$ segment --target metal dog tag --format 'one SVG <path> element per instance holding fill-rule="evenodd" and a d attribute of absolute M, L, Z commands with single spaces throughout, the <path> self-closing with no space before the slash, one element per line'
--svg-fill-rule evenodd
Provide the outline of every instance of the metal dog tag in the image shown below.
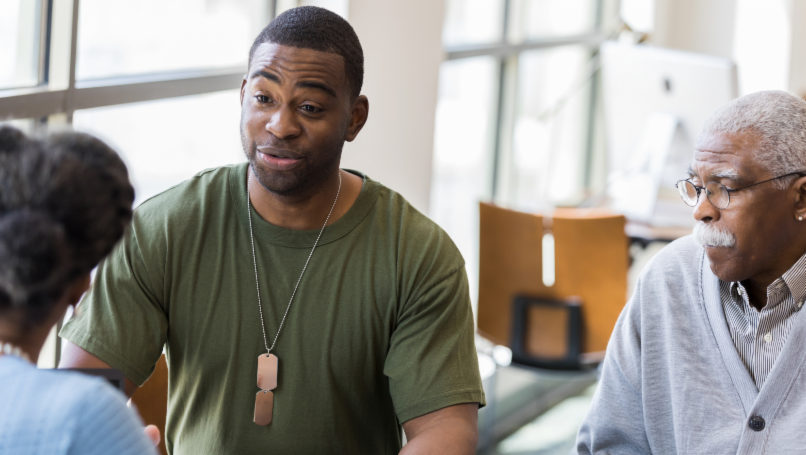
<path fill-rule="evenodd" d="M 254 422 L 258 425 L 263 426 L 268 425 L 272 422 L 273 408 L 273 400 L 274 396 L 272 392 L 264 390 L 262 390 L 256 393 L 254 416 Z"/>
<path fill-rule="evenodd" d="M 278 358 L 273 354 L 261 354 L 258 359 L 257 380 L 257 386 L 261 389 L 266 391 L 275 389 L 277 387 L 278 367 Z"/>

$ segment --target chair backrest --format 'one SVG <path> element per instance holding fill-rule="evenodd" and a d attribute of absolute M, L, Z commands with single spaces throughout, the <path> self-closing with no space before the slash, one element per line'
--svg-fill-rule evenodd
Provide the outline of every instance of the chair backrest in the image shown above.
<path fill-rule="evenodd" d="M 133 404 L 137 407 L 138 412 L 146 425 L 155 425 L 159 428 L 161 437 L 159 448 L 161 454 L 167 455 L 167 450 L 165 444 L 165 428 L 167 412 L 168 386 L 168 370 L 165 355 L 163 354 L 158 361 L 154 371 L 148 381 L 134 393 L 131 399 Z"/>
<path fill-rule="evenodd" d="M 480 203 L 479 295 L 478 300 L 478 328 L 480 333 L 496 343 L 509 346 L 512 323 L 513 298 L 520 295 L 560 300 L 572 297 L 580 297 L 582 304 L 583 336 L 582 353 L 591 353 L 605 350 L 616 321 L 626 301 L 629 260 L 628 240 L 624 230 L 625 218 L 602 210 L 584 209 L 559 209 L 552 215 L 551 230 L 554 237 L 555 262 L 555 282 L 551 287 L 543 284 L 542 243 L 545 230 L 543 216 L 504 209 L 488 203 Z M 540 349 L 532 341 L 541 339 L 540 335 L 527 332 L 527 348 Z"/>

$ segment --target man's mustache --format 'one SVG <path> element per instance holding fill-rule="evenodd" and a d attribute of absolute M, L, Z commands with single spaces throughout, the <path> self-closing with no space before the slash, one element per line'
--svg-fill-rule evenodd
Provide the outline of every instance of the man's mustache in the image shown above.
<path fill-rule="evenodd" d="M 712 224 L 701 221 L 698 221 L 694 228 L 693 234 L 696 242 L 702 246 L 707 247 L 734 247 L 736 243 L 736 237 L 732 232 L 726 229 L 720 229 Z"/>

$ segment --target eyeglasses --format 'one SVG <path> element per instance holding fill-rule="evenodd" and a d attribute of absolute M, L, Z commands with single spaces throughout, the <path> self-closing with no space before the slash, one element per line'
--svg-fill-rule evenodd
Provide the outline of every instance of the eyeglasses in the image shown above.
<path fill-rule="evenodd" d="M 705 190 L 707 198 L 712 205 L 719 209 L 723 209 L 727 208 L 730 202 L 730 194 L 737 191 L 766 183 L 775 180 L 795 175 L 806 175 L 806 170 L 787 174 L 743 187 L 732 189 L 728 189 L 722 184 L 714 181 L 706 183 L 704 187 L 694 185 L 689 179 L 677 181 L 676 186 L 681 197 L 686 204 L 693 207 L 697 205 L 702 190 Z"/>

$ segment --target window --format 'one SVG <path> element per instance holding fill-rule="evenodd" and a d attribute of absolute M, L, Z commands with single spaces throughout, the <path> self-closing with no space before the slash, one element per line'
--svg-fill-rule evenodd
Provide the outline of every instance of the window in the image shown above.
<path fill-rule="evenodd" d="M 43 18 L 42 9 L 43 2 L 32 0 L 1 0 L 0 5 L 0 63 L 0 89 L 35 86 L 41 81 L 39 73 L 41 56 L 39 51 L 42 31 L 41 23 Z"/>
<path fill-rule="evenodd" d="M 555 36 L 569 36 L 593 32 L 597 29 L 599 1 L 595 0 L 516 0 L 511 2 L 511 25 L 508 38 L 512 41 L 526 41 Z"/>
<path fill-rule="evenodd" d="M 505 13 L 505 0 L 447 0 L 446 5 L 445 20 L 443 30 L 443 44 L 447 46 L 466 45 L 500 42 L 502 37 L 503 29 L 503 17 Z"/>
<path fill-rule="evenodd" d="M 591 57 L 590 50 L 584 46 L 573 45 L 525 52 L 519 58 L 514 126 L 512 136 L 512 152 L 511 167 L 504 170 L 510 181 L 502 190 L 507 192 L 505 197 L 511 207 L 527 211 L 537 211 L 552 205 L 578 202 L 584 183 L 584 165 L 590 103 L 590 85 L 587 80 L 589 63 Z"/>
<path fill-rule="evenodd" d="M 555 206 L 580 203 L 591 180 L 587 167 L 590 155 L 597 69 L 596 53 L 603 38 L 599 25 L 602 0 L 448 0 L 442 42 L 448 57 L 441 68 L 435 135 L 431 204 L 431 215 L 452 237 L 465 258 L 474 306 L 477 298 L 478 261 L 478 201 L 491 201 L 520 210 L 539 211 Z"/>
<path fill-rule="evenodd" d="M 477 289 L 478 268 L 477 261 L 468 260 L 478 256 L 478 225 L 471 222 L 478 219 L 478 200 L 487 200 L 492 196 L 492 189 L 493 145 L 495 138 L 495 112 L 498 99 L 498 65 L 496 59 L 487 56 L 445 62 L 441 68 L 436 118 L 434 155 L 430 204 L 431 217 L 447 231 L 466 259 L 466 269 L 471 289 Z"/>
<path fill-rule="evenodd" d="M 77 71 L 77 80 L 104 78 L 113 76 L 174 71 L 180 70 L 245 66 L 249 48 L 255 37 L 270 19 L 269 2 L 262 0 L 137 0 L 80 0 Z M 109 20 L 112 18 L 125 18 L 125 20 Z"/>
<path fill-rule="evenodd" d="M 239 134 L 239 86 L 246 68 L 249 47 L 257 34 L 277 12 L 299 5 L 318 5 L 347 17 L 350 0 L 82 0 L 77 3 L 47 0 L 0 0 L 0 124 L 10 124 L 31 135 L 70 126 L 98 135 L 116 149 L 127 164 L 137 193 L 135 205 L 207 168 L 244 161 Z M 57 366 L 61 350 L 55 327 L 51 332 L 40 357 L 39 366 L 49 368 Z"/>
<path fill-rule="evenodd" d="M 85 131 L 100 137 L 120 153 L 129 171 L 136 193 L 135 205 L 191 177 L 203 169 L 245 161 L 239 134 L 240 106 L 238 89 L 208 94 L 76 111 L 73 121 L 74 127 L 80 131 Z M 205 115 L 194 115 L 202 111 Z"/>

